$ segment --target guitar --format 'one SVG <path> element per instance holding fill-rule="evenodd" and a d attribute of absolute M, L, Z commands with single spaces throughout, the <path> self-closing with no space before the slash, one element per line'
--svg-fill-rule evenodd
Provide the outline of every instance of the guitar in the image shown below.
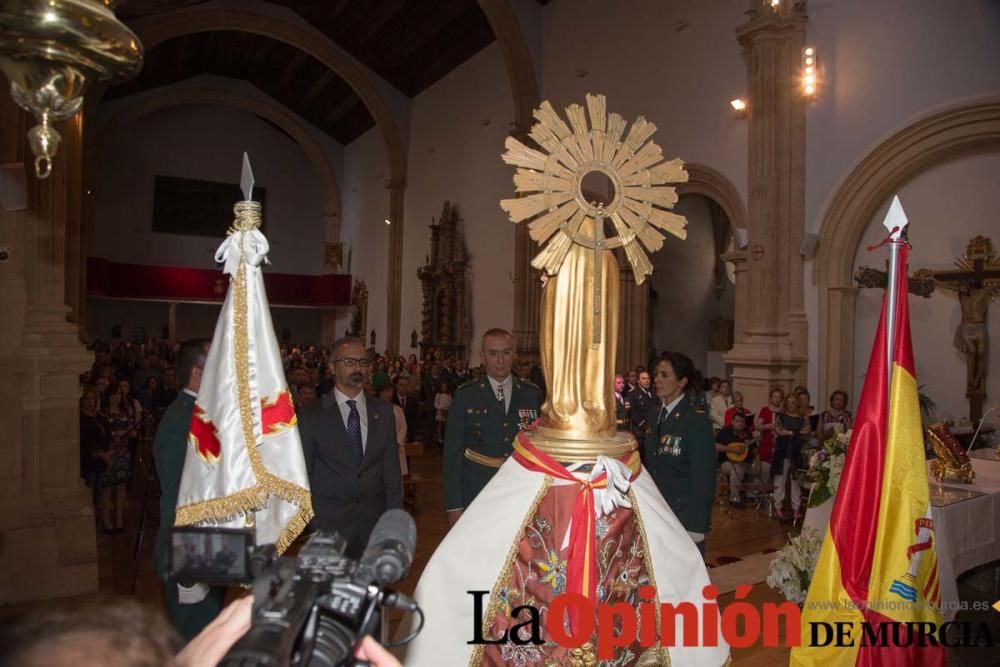
<path fill-rule="evenodd" d="M 749 447 L 744 443 L 729 443 L 734 444 L 739 448 L 739 453 L 730 452 L 726 452 L 727 459 L 733 462 L 742 462 L 746 460 L 749 454 Z"/>

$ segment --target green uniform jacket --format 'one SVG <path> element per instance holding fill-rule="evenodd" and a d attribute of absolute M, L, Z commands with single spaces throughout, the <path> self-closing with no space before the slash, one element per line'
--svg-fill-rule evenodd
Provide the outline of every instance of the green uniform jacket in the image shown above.
<path fill-rule="evenodd" d="M 665 415 L 658 405 L 648 412 L 649 427 L 644 442 L 645 464 L 664 498 L 685 529 L 690 532 L 707 533 L 710 528 L 711 511 L 716 485 L 716 454 L 711 421 L 706 411 L 691 396 L 685 396 L 670 413 Z"/>
<path fill-rule="evenodd" d="M 157 576 L 166 583 L 164 592 L 167 613 L 172 625 L 186 640 L 190 640 L 200 632 L 220 613 L 227 589 L 220 586 L 211 587 L 208 596 L 199 604 L 179 605 L 176 583 L 168 580 L 167 564 L 170 545 L 169 533 L 175 522 L 177 501 L 187 448 L 189 427 L 195 403 L 194 397 L 182 391 L 163 414 L 154 439 L 154 459 L 161 487 L 160 510 L 160 523 L 157 533 L 154 551 L 154 564 Z"/>
<path fill-rule="evenodd" d="M 195 403 L 194 397 L 182 391 L 164 413 L 157 428 L 154 441 L 154 459 L 161 487 L 160 508 L 160 523 L 157 533 L 154 554 L 154 563 L 157 575 L 163 581 L 167 581 L 167 555 L 170 547 L 169 540 L 169 531 L 174 525 L 181 478 L 185 460 L 190 423 Z"/>
<path fill-rule="evenodd" d="M 446 510 L 463 509 L 468 506 L 494 475 L 498 469 L 469 461 L 464 455 L 467 448 L 479 454 L 491 457 L 508 457 L 513 450 L 513 440 L 518 433 L 538 418 L 541 399 L 540 389 L 533 384 L 514 376 L 509 407 L 505 415 L 503 404 L 498 401 L 487 378 L 469 382 L 456 389 L 447 420 L 444 450 L 443 473 Z"/>

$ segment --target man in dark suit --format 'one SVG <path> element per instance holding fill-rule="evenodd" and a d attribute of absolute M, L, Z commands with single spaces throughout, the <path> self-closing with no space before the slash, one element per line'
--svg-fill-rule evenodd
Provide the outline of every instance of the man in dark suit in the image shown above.
<path fill-rule="evenodd" d="M 418 401 L 410 396 L 410 376 L 400 375 L 394 380 L 393 384 L 394 390 L 392 399 L 392 403 L 400 406 L 406 419 L 407 430 L 406 437 L 406 442 L 413 442 L 415 438 L 415 433 L 417 421 L 419 417 L 419 408 Z"/>
<path fill-rule="evenodd" d="M 300 434 L 311 487 L 315 526 L 320 529 L 337 531 L 348 541 L 346 555 L 353 558 L 360 556 L 379 517 L 388 509 L 402 508 L 402 484 L 392 405 L 377 398 L 365 396 L 363 389 L 370 370 L 369 354 L 360 339 L 342 338 L 333 344 L 332 372 L 335 380 L 333 391 L 325 395 L 323 400 L 306 407 L 300 415 Z"/>
<path fill-rule="evenodd" d="M 443 475 L 446 507 L 450 523 L 455 524 L 463 511 L 486 485 L 512 451 L 512 441 L 519 431 L 529 426 L 538 416 L 542 394 L 537 387 L 511 373 L 514 360 L 514 346 L 511 334 L 503 329 L 491 329 L 484 334 L 481 355 L 486 368 L 486 377 L 468 382 L 455 392 L 446 427 Z"/>
<path fill-rule="evenodd" d="M 202 584 L 182 585 L 170 578 L 167 570 L 168 554 L 171 548 L 169 531 L 174 526 L 179 490 L 188 443 L 188 433 L 210 341 L 204 339 L 185 342 L 180 348 L 177 357 L 177 376 L 183 388 L 161 417 L 154 441 L 154 459 L 161 487 L 160 510 L 160 522 L 154 549 L 154 564 L 157 575 L 165 583 L 164 596 L 170 622 L 185 639 L 190 640 L 209 624 L 220 612 L 225 594 L 225 587 L 206 587 Z"/>

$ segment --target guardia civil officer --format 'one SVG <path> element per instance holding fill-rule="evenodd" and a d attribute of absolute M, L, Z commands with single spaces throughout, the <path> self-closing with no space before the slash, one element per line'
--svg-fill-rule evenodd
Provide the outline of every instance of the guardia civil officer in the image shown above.
<path fill-rule="evenodd" d="M 645 464 L 661 493 L 676 516 L 704 555 L 704 538 L 710 529 L 711 509 L 715 493 L 716 457 L 711 421 L 702 402 L 698 401 L 696 389 L 701 383 L 701 377 L 690 358 L 680 353 L 664 352 L 656 366 L 655 386 L 660 405 L 648 414 L 649 427 L 644 443 Z"/>
<path fill-rule="evenodd" d="M 481 357 L 486 369 L 486 376 L 466 383 L 456 390 L 448 416 L 445 435 L 443 470 L 445 501 L 450 523 L 457 521 L 463 511 L 486 485 L 513 450 L 512 441 L 519 431 L 526 428 L 537 419 L 542 395 L 537 386 L 511 373 L 515 357 L 512 334 L 504 329 L 491 329 L 485 333 L 482 340 Z"/>

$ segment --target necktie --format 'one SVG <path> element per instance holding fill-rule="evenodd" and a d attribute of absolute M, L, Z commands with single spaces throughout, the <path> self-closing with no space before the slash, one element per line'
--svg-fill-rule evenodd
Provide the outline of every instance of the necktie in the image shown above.
<path fill-rule="evenodd" d="M 362 442 L 362 437 L 360 421 L 360 417 L 355 400 L 347 400 L 346 402 L 350 410 L 347 422 L 347 430 L 348 440 L 351 446 L 356 462 L 360 465 L 364 454 Z"/>

